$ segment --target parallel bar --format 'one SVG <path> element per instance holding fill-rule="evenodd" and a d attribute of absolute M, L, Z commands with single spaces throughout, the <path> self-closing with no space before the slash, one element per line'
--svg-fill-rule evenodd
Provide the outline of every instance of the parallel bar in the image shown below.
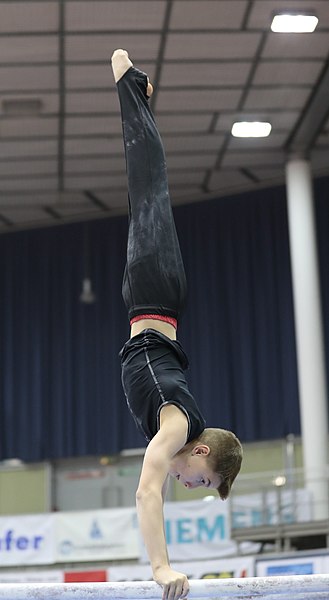
<path fill-rule="evenodd" d="M 216 597 L 222 600 L 229 598 L 243 599 L 290 600 L 322 600 L 329 599 L 329 575 L 303 575 L 298 576 L 285 576 L 273 577 L 191 580 L 189 598 L 209 598 Z M 114 583 L 100 583 L 52 584 L 48 583 L 36 584 L 0 584 L 0 599 L 7 600 L 106 600 L 112 599 L 149 600 L 159 599 L 162 594 L 161 587 L 154 582 L 116 582 Z"/>

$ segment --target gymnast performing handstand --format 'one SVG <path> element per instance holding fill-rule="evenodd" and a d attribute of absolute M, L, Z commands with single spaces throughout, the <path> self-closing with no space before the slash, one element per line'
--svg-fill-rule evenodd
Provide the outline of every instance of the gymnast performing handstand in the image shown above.
<path fill-rule="evenodd" d="M 136 497 L 139 524 L 151 564 L 154 580 L 163 587 L 163 600 L 174 600 L 187 595 L 189 588 L 187 577 L 171 568 L 165 538 L 163 508 L 169 477 L 174 477 L 187 488 L 205 487 L 217 490 L 222 500 L 228 497 L 232 484 L 240 469 L 242 458 L 242 447 L 236 436 L 230 431 L 205 427 L 205 422 L 187 385 L 184 373 L 188 366 L 187 357 L 176 337 L 177 326 L 185 303 L 187 287 L 183 263 L 173 217 L 169 194 L 164 150 L 148 100 L 153 90 L 146 74 L 135 68 L 124 50 L 119 49 L 112 54 L 112 67 L 120 101 L 128 182 L 129 224 L 127 258 L 122 290 L 131 326 L 131 336 L 121 351 L 122 383 L 128 406 L 137 424 L 149 443 L 146 449 Z"/>

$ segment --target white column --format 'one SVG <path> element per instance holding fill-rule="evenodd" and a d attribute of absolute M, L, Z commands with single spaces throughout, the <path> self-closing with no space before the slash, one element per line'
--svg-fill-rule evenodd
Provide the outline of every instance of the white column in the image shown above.
<path fill-rule="evenodd" d="M 328 457 L 328 412 L 322 322 L 322 317 L 316 239 L 311 172 L 309 163 L 306 159 L 293 158 L 287 162 L 286 174 L 290 244 L 295 320 L 301 426 L 304 466 L 306 487 L 311 491 L 314 503 L 314 519 L 324 519 L 328 517 L 328 484 L 326 476 Z"/>

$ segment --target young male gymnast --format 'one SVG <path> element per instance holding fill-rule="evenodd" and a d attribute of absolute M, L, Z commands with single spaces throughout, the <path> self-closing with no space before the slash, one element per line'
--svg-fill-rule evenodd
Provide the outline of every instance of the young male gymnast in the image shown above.
<path fill-rule="evenodd" d="M 161 140 L 148 101 L 153 89 L 146 74 L 133 67 L 126 51 L 119 49 L 112 54 L 112 67 L 120 101 L 128 181 L 129 223 L 127 258 L 122 290 L 131 325 L 131 336 L 121 351 L 122 381 L 128 406 L 139 428 L 149 442 L 145 454 L 136 499 L 139 524 L 151 564 L 154 580 L 163 586 L 163 600 L 176 600 L 187 595 L 189 588 L 187 576 L 171 569 L 167 551 L 164 528 L 163 507 L 169 476 L 175 477 L 187 488 L 203 487 L 216 489 L 222 499 L 227 498 L 234 480 L 240 469 L 242 457 L 241 444 L 233 433 L 222 429 L 206 429 L 204 420 L 188 388 L 184 374 L 189 362 L 176 336 L 177 323 L 181 315 L 186 295 L 186 279 L 169 197 L 165 157 Z"/>

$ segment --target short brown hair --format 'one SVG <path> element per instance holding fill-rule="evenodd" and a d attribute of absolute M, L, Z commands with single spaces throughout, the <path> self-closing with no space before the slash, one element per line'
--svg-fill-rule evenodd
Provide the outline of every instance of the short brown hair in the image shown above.
<path fill-rule="evenodd" d="M 224 500 L 228 497 L 233 483 L 240 470 L 243 456 L 242 446 L 239 440 L 233 432 L 224 429 L 216 428 L 206 428 L 197 439 L 197 443 L 201 443 L 209 446 L 210 452 L 208 459 L 212 469 L 221 478 L 221 482 L 217 490 L 221 499 Z"/>

